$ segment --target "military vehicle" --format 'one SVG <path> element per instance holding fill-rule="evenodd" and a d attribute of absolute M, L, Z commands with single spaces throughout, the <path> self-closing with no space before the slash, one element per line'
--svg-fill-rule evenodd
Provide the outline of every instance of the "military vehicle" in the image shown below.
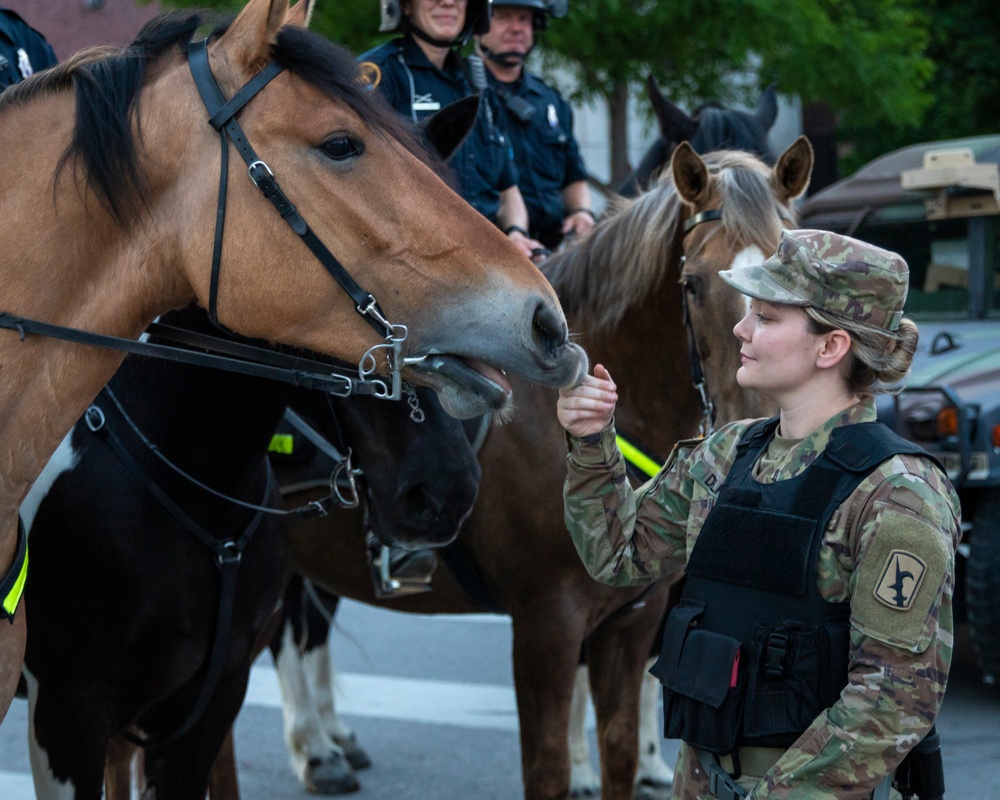
<path fill-rule="evenodd" d="M 959 549 L 955 621 L 967 621 L 975 654 L 986 682 L 996 684 L 1000 678 L 1000 168 L 1000 134 L 914 145 L 889 153 L 807 199 L 802 209 L 802 226 L 845 233 L 901 253 L 910 266 L 910 287 L 905 313 L 919 324 L 920 342 L 907 387 L 896 396 L 879 398 L 879 418 L 901 435 L 923 446 L 943 463 L 962 501 L 964 536 Z"/>

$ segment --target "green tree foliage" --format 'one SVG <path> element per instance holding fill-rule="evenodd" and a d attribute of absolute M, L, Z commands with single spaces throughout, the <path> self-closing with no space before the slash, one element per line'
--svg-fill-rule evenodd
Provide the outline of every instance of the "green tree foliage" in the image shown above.
<path fill-rule="evenodd" d="M 697 99 L 754 100 L 762 86 L 775 81 L 782 93 L 828 103 L 834 110 L 862 115 L 873 121 L 903 121 L 915 123 L 931 100 L 926 88 L 933 66 L 923 53 L 928 40 L 926 18 L 913 0 L 715 0 L 711 4 L 700 0 L 571 0 L 568 18 L 556 21 L 544 35 L 546 48 L 559 56 L 580 78 L 582 95 L 610 95 L 614 82 L 639 82 L 651 73 L 669 96 L 683 102 Z M 738 79 L 746 75 L 760 76 L 750 81 Z"/>
<path fill-rule="evenodd" d="M 842 174 L 848 174 L 873 158 L 897 148 L 916 143 L 1000 132 L 1000 56 L 997 51 L 1000 40 L 1000 3 L 990 0 L 921 0 L 919 5 L 929 20 L 930 39 L 925 53 L 935 66 L 934 76 L 929 86 L 931 104 L 917 120 L 900 119 L 887 126 L 854 114 L 844 113 L 840 139 L 851 147 L 842 164 Z"/>
<path fill-rule="evenodd" d="M 883 142 L 914 135 L 933 115 L 926 115 L 937 94 L 946 105 L 953 101 L 954 113 L 939 118 L 935 130 L 951 126 L 953 115 L 970 131 L 981 123 L 968 121 L 970 110 L 995 122 L 1000 106 L 979 107 L 977 99 L 998 88 L 996 0 L 859 0 L 598 0 L 569 0 L 569 15 L 554 21 L 540 38 L 543 68 L 556 65 L 569 70 L 576 82 L 572 99 L 603 98 L 616 114 L 623 114 L 625 90 L 636 91 L 651 73 L 669 98 L 688 106 L 702 99 L 755 102 L 761 87 L 775 81 L 783 95 L 798 95 L 806 102 L 824 102 L 840 116 L 862 154 L 874 148 L 884 153 Z M 378 0 L 318 0 L 311 27 L 358 54 L 387 38 L 378 34 Z M 237 11 L 245 0 L 163 0 L 168 5 Z M 612 164 L 624 165 L 624 123 L 613 124 Z M 984 37 L 981 16 L 992 17 L 992 34 Z M 936 61 L 939 79 L 931 84 Z"/>
<path fill-rule="evenodd" d="M 378 34 L 379 18 L 379 0 L 317 0 L 309 28 L 320 33 L 357 54 L 362 52 L 391 37 Z M 223 13 L 235 14 L 246 4 L 246 0 L 160 0 L 164 7 L 213 9 Z"/>

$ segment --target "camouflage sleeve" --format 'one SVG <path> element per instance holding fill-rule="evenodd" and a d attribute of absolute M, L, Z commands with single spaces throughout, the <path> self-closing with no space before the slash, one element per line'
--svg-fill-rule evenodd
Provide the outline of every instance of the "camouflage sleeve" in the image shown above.
<path fill-rule="evenodd" d="M 569 533 L 588 572 L 598 581 L 612 585 L 631 585 L 648 583 L 673 571 L 686 563 L 685 532 L 690 495 L 683 492 L 682 448 L 676 447 L 659 475 L 634 492 L 626 476 L 625 464 L 616 444 L 614 427 L 585 440 L 569 436 L 570 450 L 567 460 L 568 473 L 564 488 L 564 516 Z"/>
<path fill-rule="evenodd" d="M 759 800 L 763 798 L 868 798 L 885 775 L 890 774 L 932 726 L 943 699 L 952 654 L 953 638 L 952 603 L 955 547 L 961 535 L 958 501 L 946 480 L 925 471 L 921 477 L 905 471 L 886 476 L 862 507 L 852 541 L 854 565 L 851 581 L 851 645 L 848 684 L 835 704 L 819 717 L 775 764 L 750 796 Z"/>

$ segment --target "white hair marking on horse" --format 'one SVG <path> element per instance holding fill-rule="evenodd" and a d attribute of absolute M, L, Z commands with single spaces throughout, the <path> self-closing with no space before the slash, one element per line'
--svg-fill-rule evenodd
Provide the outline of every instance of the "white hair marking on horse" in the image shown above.
<path fill-rule="evenodd" d="M 30 489 L 20 507 L 19 513 L 29 534 L 35 517 L 41 502 L 48 493 L 56 479 L 62 474 L 75 468 L 79 460 L 79 453 L 71 446 L 72 430 L 64 438 Z"/>

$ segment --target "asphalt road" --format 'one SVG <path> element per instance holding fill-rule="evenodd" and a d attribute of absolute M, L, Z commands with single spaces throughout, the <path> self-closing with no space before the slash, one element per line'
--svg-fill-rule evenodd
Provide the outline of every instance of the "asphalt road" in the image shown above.
<path fill-rule="evenodd" d="M 362 789 L 352 797 L 362 800 L 513 800 L 522 797 L 516 715 L 509 659 L 512 632 L 507 618 L 491 616 L 441 617 L 406 615 L 344 602 L 330 647 L 339 672 L 337 703 L 375 764 L 360 774 Z M 942 738 L 949 799 L 1000 796 L 1000 690 L 980 684 L 964 630 L 960 627 L 951 682 L 938 725 Z M 247 702 L 237 722 L 236 743 L 243 800 L 304 800 L 308 795 L 288 769 L 277 686 L 268 656 L 256 664 Z M 0 800 L 21 800 L 33 797 L 26 745 L 26 702 L 17 699 L 0 729 Z M 677 749 L 666 742 L 663 749 L 670 759 Z"/>

